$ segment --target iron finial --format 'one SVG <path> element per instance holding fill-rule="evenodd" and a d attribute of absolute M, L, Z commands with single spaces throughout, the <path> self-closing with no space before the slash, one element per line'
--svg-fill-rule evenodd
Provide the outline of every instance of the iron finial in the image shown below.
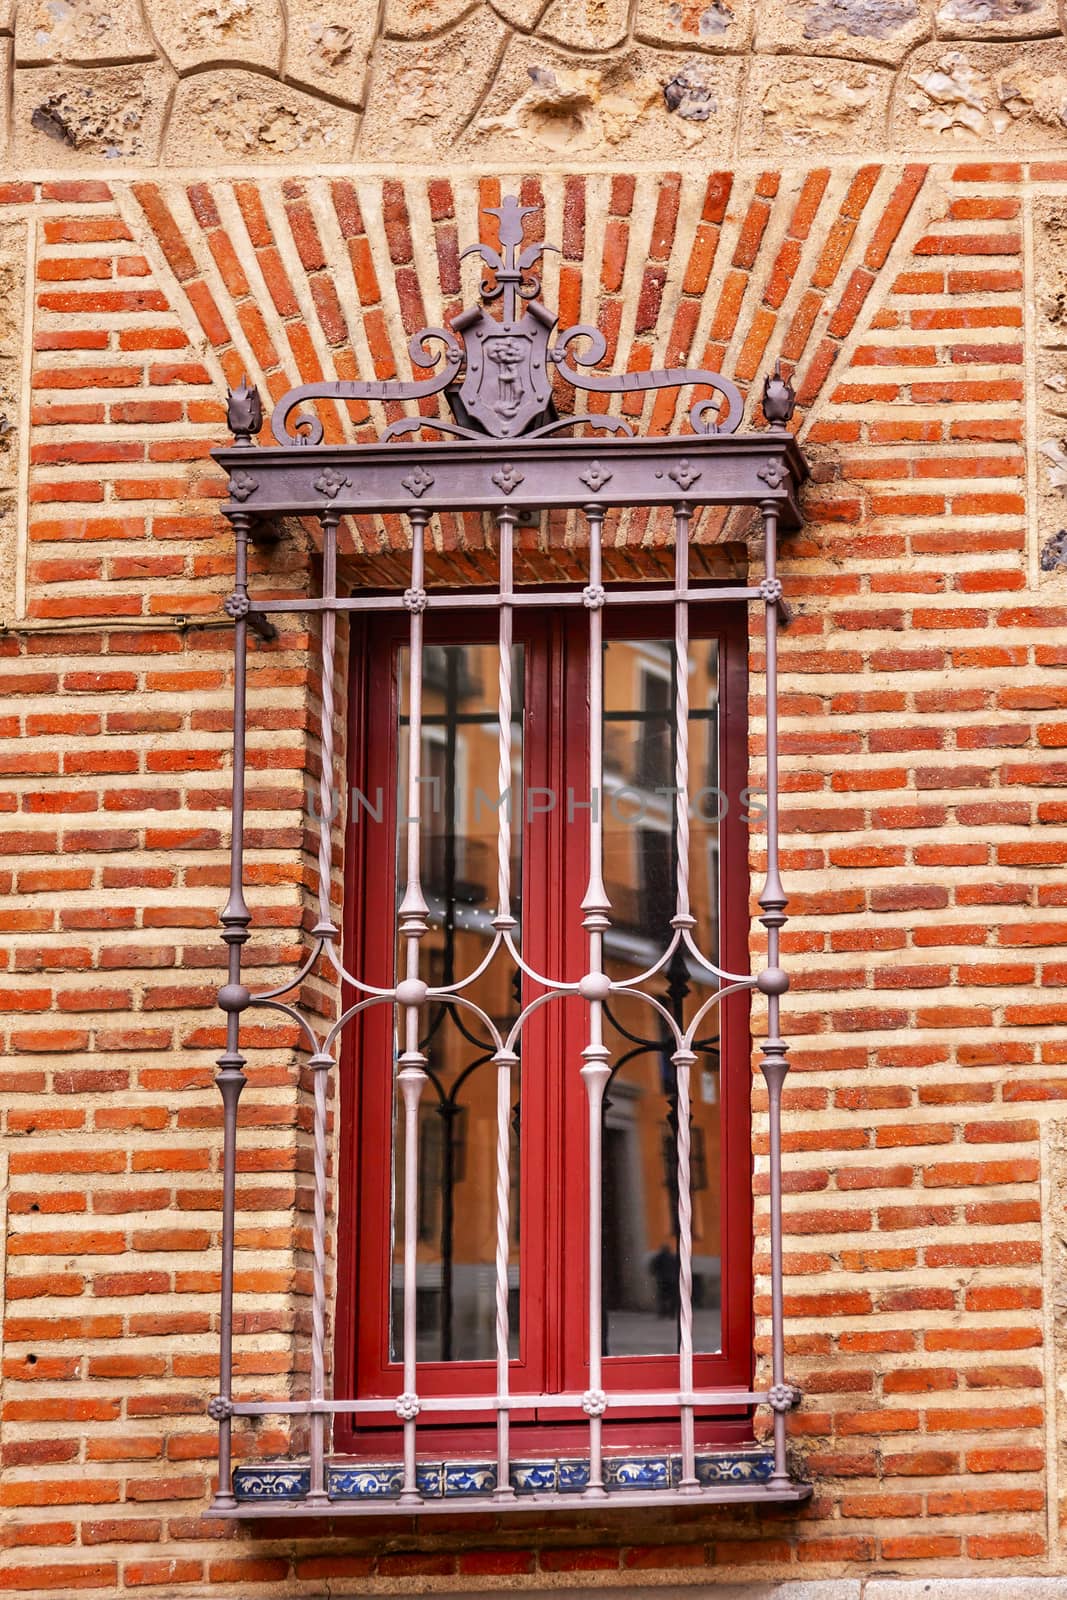
<path fill-rule="evenodd" d="M 490 270 L 492 277 L 484 279 L 481 288 L 482 298 L 488 302 L 504 295 L 503 320 L 506 324 L 514 323 L 517 309 L 517 297 L 530 301 L 540 293 L 540 280 L 528 271 L 546 250 L 559 248 L 536 241 L 520 252 L 523 241 L 526 215 L 538 213 L 540 206 L 523 206 L 515 195 L 503 196 L 500 207 L 483 207 L 485 214 L 497 216 L 499 223 L 500 252 L 483 243 L 470 246 L 461 253 L 461 259 L 472 254 L 478 255 Z"/>
<path fill-rule="evenodd" d="M 781 361 L 777 360 L 774 373 L 765 378 L 762 401 L 764 414 L 768 423 L 772 425 L 785 425 L 790 421 L 795 411 L 796 399 L 795 391 L 789 381 L 782 377 Z"/>
<path fill-rule="evenodd" d="M 263 421 L 262 403 L 257 389 L 248 383 L 247 375 L 243 374 L 237 390 L 227 390 L 227 424 L 235 439 L 235 443 L 240 446 L 251 446 L 254 436 L 260 431 Z"/>

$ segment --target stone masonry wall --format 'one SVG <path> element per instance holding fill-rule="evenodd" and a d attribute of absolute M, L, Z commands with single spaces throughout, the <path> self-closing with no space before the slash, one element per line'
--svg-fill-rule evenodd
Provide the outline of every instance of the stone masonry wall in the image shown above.
<path fill-rule="evenodd" d="M 1066 145 L 1067 62 L 1061 0 L 430 0 L 325 0 L 198 0 L 184 6 L 142 0 L 2 0 L 0 18 L 10 151 L 14 160 L 66 168 L 110 162 L 189 164 L 437 160 L 441 153 L 476 164 L 540 157 L 585 160 L 724 159 L 728 153 L 781 155 L 805 148 L 854 152 L 886 140 L 901 151 L 981 137 L 1000 148 Z"/>
<path fill-rule="evenodd" d="M 1067 1302 L 1064 1263 L 1067 782 L 1067 47 L 1053 0 L 637 0 L 356 5 L 24 3 L 6 25 L 8 165 L 0 176 L 0 1030 L 3 1368 L 0 1374 L 0 1586 L 18 1593 L 240 1597 L 724 1582 L 743 1578 L 1067 1574 Z M 776 358 L 794 378 L 813 479 L 781 569 L 798 616 L 783 642 L 784 869 L 790 894 L 786 1198 L 789 1371 L 807 1395 L 791 1433 L 817 1491 L 804 1511 L 565 1513 L 535 1528 L 518 1516 L 236 1528 L 205 1518 L 214 1464 L 220 1112 L 212 1081 L 228 834 L 231 545 L 209 449 L 224 438 L 224 388 L 246 371 L 272 399 L 302 380 L 409 373 L 408 338 L 474 297 L 478 267 L 457 260 L 504 186 L 545 209 L 545 296 L 564 321 L 597 321 L 613 368 L 710 364 L 754 397 Z M 236 1354 L 241 1392 L 300 1384 L 306 1355 L 308 1090 L 285 1026 L 249 1028 L 250 1083 L 241 1100 Z M 297 615 L 250 661 L 250 980 L 263 986 L 299 958 L 309 913 L 305 782 L 317 775 L 315 642 Z M 308 535 L 296 526 L 255 558 L 256 584 L 301 593 Z M 350 529 L 347 566 L 375 582 L 403 577 L 391 529 Z M 384 417 L 354 405 L 324 416 L 333 436 L 372 437 Z M 757 1274 L 766 1274 L 762 1102 L 756 1089 Z M 465 582 L 477 558 L 457 526 L 432 566 Z M 290 1447 L 274 1421 L 237 1433 L 242 1459 Z M 649 399 L 642 426 L 677 426 L 668 404 Z M 756 1305 L 765 1347 L 766 1276 Z"/>

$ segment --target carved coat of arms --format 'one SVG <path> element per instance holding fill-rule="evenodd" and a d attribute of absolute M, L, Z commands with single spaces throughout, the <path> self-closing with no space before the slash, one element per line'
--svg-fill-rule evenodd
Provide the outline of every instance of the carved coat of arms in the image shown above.
<path fill-rule="evenodd" d="M 550 403 L 552 391 L 549 374 L 548 341 L 556 319 L 538 302 L 531 303 L 524 318 L 509 322 L 496 321 L 481 307 L 473 308 L 453 320 L 453 328 L 463 334 L 467 365 L 458 396 L 462 409 L 492 436 L 517 437 L 541 417 Z"/>

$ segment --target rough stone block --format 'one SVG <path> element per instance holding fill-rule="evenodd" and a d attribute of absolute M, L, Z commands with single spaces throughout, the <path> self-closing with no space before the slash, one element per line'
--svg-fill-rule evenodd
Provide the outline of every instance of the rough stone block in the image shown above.
<path fill-rule="evenodd" d="M 293 87 L 254 74 L 222 69 L 185 80 L 179 85 L 168 130 L 166 160 L 185 165 L 192 161 L 228 156 L 261 162 L 284 161 L 301 152 L 324 162 L 340 162 L 350 158 L 355 131 L 355 114 L 324 102 Z"/>
<path fill-rule="evenodd" d="M 657 45 L 729 53 L 747 50 L 751 44 L 754 22 L 754 0 L 639 0 L 635 28 L 638 39 Z"/>
<path fill-rule="evenodd" d="M 692 1584 L 655 1586 L 656 1600 L 693 1600 L 694 1595 L 709 1600 L 862 1600 L 860 1580 L 853 1578 L 800 1580 L 716 1581 L 712 1587 L 693 1588 Z M 523 1590 L 524 1600 L 588 1600 L 590 1588 L 566 1588 Z M 648 1600 L 648 1587 L 636 1588 L 627 1586 L 610 1590 L 615 1600 Z M 513 1595 L 516 1590 L 480 1591 L 495 1600 Z M 437 1600 L 467 1600 L 467 1595 L 440 1594 Z M 905 1596 L 903 1592 L 894 1600 L 911 1600 L 911 1594 Z M 1030 1600 L 1030 1596 L 1021 1596 L 1019 1600 Z"/>
<path fill-rule="evenodd" d="M 1036 37 L 1053 35 L 1060 30 L 1056 0 L 940 0 L 936 14 L 937 34 L 942 39 L 987 39 L 1005 37 Z"/>
<path fill-rule="evenodd" d="M 930 1577 L 911 1579 L 873 1578 L 864 1589 L 864 1600 L 1064 1600 L 1067 1595 L 1067 1577 L 1004 1577 L 991 1578 L 969 1577 L 958 1578 Z"/>
<path fill-rule="evenodd" d="M 437 35 L 459 21 L 474 8 L 476 0 L 386 0 L 383 21 L 383 31 L 386 37 L 407 38 L 423 38 Z M 373 7 L 363 8 L 372 28 L 375 20 Z M 523 26 L 531 25 L 536 18 L 532 17 Z"/>
<path fill-rule="evenodd" d="M 363 104 L 368 67 L 373 46 L 377 19 L 373 7 L 365 5 L 324 7 L 319 0 L 287 0 L 287 35 L 284 76 L 312 92 L 322 93 L 358 106 Z"/>
<path fill-rule="evenodd" d="M 1038 197 L 1034 204 L 1035 281 L 1034 296 L 1037 312 L 1037 337 L 1042 346 L 1067 351 L 1067 195 Z"/>
<path fill-rule="evenodd" d="M 990 148 L 1040 145 L 1062 147 L 1067 141 L 1067 48 L 1061 43 L 1042 42 L 956 46 L 940 44 L 925 45 L 909 61 L 897 84 L 893 114 L 896 139 L 902 147 L 927 146 L 940 136 L 947 145 Z"/>
<path fill-rule="evenodd" d="M 533 29 L 543 10 L 545 0 L 491 0 L 494 11 L 514 26 L 525 31 Z"/>
<path fill-rule="evenodd" d="M 30 0 L 18 7 L 15 33 L 17 58 L 21 64 L 56 62 L 115 64 L 123 61 L 155 59 L 157 50 L 136 0 L 83 0 L 77 4 L 62 0 Z"/>
<path fill-rule="evenodd" d="M 553 0 L 538 27 L 538 34 L 566 47 L 602 50 L 614 48 L 625 40 L 629 23 L 629 0 Z"/>
<path fill-rule="evenodd" d="M 146 8 L 151 25 L 162 47 L 178 70 L 185 71 L 223 60 L 233 60 L 274 70 L 279 68 L 284 34 L 284 20 L 280 0 L 200 0 L 195 4 L 174 4 L 172 0 L 146 0 Z"/>
<path fill-rule="evenodd" d="M 882 125 L 893 82 L 890 72 L 877 66 L 798 57 L 757 59 L 752 63 L 742 120 L 742 141 L 747 150 L 778 152 L 803 147 L 840 150 L 870 147 Z"/>
<path fill-rule="evenodd" d="M 437 156 L 449 149 L 476 110 L 485 89 L 488 63 L 496 59 L 507 31 L 501 22 L 487 13 L 482 12 L 441 38 L 420 44 L 380 41 L 375 52 L 358 150 L 360 157 Z"/>
<path fill-rule="evenodd" d="M 69 66 L 18 70 L 15 75 L 11 144 L 18 160 L 45 166 L 99 165 L 102 160 L 157 161 L 173 73 L 161 64 L 76 69 Z"/>
<path fill-rule="evenodd" d="M 610 61 L 585 62 L 516 38 L 510 45 L 489 98 L 464 138 L 462 149 L 505 161 L 530 151 L 548 156 L 650 159 L 672 159 L 703 146 L 718 151 L 731 145 L 737 121 L 742 63 L 736 60 L 693 58 L 637 47 Z"/>
<path fill-rule="evenodd" d="M 931 36 L 933 0 L 800 0 L 762 0 L 758 14 L 757 51 L 772 53 L 787 51 L 812 55 L 828 55 L 899 64 L 912 47 Z"/>

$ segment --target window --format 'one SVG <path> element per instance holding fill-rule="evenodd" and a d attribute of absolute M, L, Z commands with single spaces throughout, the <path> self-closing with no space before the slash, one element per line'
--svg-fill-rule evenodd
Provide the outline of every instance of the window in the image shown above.
<path fill-rule="evenodd" d="M 538 991 L 504 947 L 494 947 L 498 826 L 498 646 L 485 632 L 476 640 L 469 613 L 443 611 L 427 625 L 422 696 L 422 844 L 430 928 L 418 952 L 438 989 L 480 973 L 462 992 L 506 1031 Z M 495 1393 L 495 1042 L 471 1010 L 442 999 L 426 1008 L 419 1038 L 427 1079 L 418 1103 L 419 1208 L 416 1315 L 420 1392 Z M 587 1041 L 585 1005 L 567 999 L 532 1016 L 519 1037 L 510 1087 L 509 1351 L 513 1394 L 587 1391 L 587 1095 L 579 1070 Z M 613 1392 L 669 1388 L 679 1349 L 677 1091 L 672 1042 L 660 1016 L 623 992 L 604 1005 L 611 1065 L 603 1101 L 602 1357 Z M 576 984 L 588 965 L 580 902 L 589 874 L 589 634 L 584 614 L 524 613 L 512 651 L 513 707 L 509 809 L 515 945 L 532 968 Z M 677 855 L 674 628 L 670 607 L 610 609 L 603 648 L 603 868 L 612 925 L 604 935 L 605 971 L 625 982 L 654 966 L 672 941 Z M 350 1033 L 342 1070 L 344 1270 L 335 1369 L 348 1399 L 400 1395 L 403 1385 L 404 1118 L 395 1067 L 402 1052 L 393 1015 L 371 1007 Z M 693 1328 L 698 1383 L 749 1390 L 752 1378 L 748 992 L 737 993 L 711 1012 L 696 1036 L 692 1085 Z M 746 647 L 741 609 L 692 609 L 689 675 L 691 897 L 699 947 L 716 949 L 720 916 L 727 931 L 725 966 L 736 971 L 748 965 L 744 832 Z M 364 726 L 350 792 L 389 799 L 350 810 L 347 942 L 369 984 L 388 988 L 404 970 L 395 912 L 404 890 L 410 662 L 407 622 L 385 617 L 368 628 L 350 705 Z M 715 978 L 679 943 L 652 989 L 682 1027 L 714 991 Z M 535 1405 L 511 1414 L 515 1450 L 567 1450 L 585 1420 L 579 1407 L 549 1412 Z M 336 1447 L 376 1459 L 400 1452 L 396 1419 L 349 1415 L 335 1431 Z M 605 1429 L 605 1447 L 663 1444 L 671 1431 L 649 1408 L 620 1406 Z M 425 1449 L 493 1451 L 487 1423 L 440 1415 L 425 1424 Z M 698 1442 L 726 1441 L 744 1434 L 748 1407 L 742 1402 L 701 1416 Z M 728 779 L 723 800 L 702 781 L 720 767 Z M 719 860 L 740 864 L 720 881 Z"/>
<path fill-rule="evenodd" d="M 474 247 L 492 275 L 479 306 L 411 342 L 415 365 L 433 366 L 427 342 L 444 343 L 443 369 L 424 381 L 314 383 L 280 398 L 271 420 L 275 446 L 255 448 L 262 407 L 245 383 L 228 397 L 234 446 L 215 455 L 228 474 L 235 557 L 234 770 L 230 894 L 224 910 L 226 1044 L 216 1077 L 223 1101 L 223 1218 L 216 1514 L 359 1514 L 389 1499 L 420 1513 L 465 1504 L 537 1508 L 583 1500 L 804 1500 L 811 1490 L 788 1472 L 785 1419 L 801 1396 L 785 1379 L 779 1112 L 788 1051 L 780 1030 L 780 932 L 786 917 L 777 846 L 776 647 L 788 611 L 776 571 L 778 533 L 798 527 L 797 488 L 807 470 L 787 425 L 793 392 L 778 374 L 763 383 L 764 432 L 740 434 L 741 394 L 711 371 L 602 372 L 603 336 L 585 327 L 558 334 L 529 274 L 541 247 L 522 247 L 524 209 L 511 197 L 496 209 L 501 249 Z M 307 1394 L 234 1393 L 234 1231 L 243 1015 L 262 1006 L 282 1011 L 297 1028 L 310 1096 L 310 1272 L 293 1293 L 306 1298 Z M 240 977 L 251 922 L 243 881 L 246 663 L 250 631 L 270 650 L 273 613 L 308 612 L 321 640 L 317 911 L 304 964 L 277 987 L 252 993 Z M 765 1003 L 760 1063 L 769 1101 L 770 1385 L 753 1390 L 747 1007 L 755 991 Z M 747 617 L 761 615 L 766 665 L 766 872 L 758 897 L 767 960 L 749 972 L 745 803 Z M 318 527 L 322 583 L 306 598 L 249 592 L 248 545 L 287 517 Z M 707 578 L 691 555 L 699 518 L 714 538 L 737 506 L 759 514 L 764 570 L 759 580 Z M 703 385 L 681 435 L 638 438 L 609 396 Z M 232 1466 L 235 1428 L 265 1414 L 307 1420 L 307 1458 Z M 324 443 L 324 424 L 300 405 L 418 400 L 419 412 L 383 421 L 378 443 Z M 343 571 L 340 531 L 346 517 L 408 567 L 407 588 L 370 592 Z M 578 584 L 516 586 L 515 536 L 524 516 L 539 523 Z M 427 556 L 462 519 L 487 553 L 487 588 L 467 587 L 446 555 L 430 582 Z M 348 620 L 351 771 L 337 787 L 337 629 Z M 647 581 L 631 560 L 605 573 L 624 516 L 659 563 Z M 336 1332 L 329 1343 L 332 1219 L 338 1221 Z M 560 414 L 566 386 L 598 396 L 600 409 Z M 750 1443 L 753 1408 L 772 1409 L 773 1444 Z M 331 1164 L 331 1098 L 342 1137 Z M 344 893 L 332 868 L 345 835 Z"/>

